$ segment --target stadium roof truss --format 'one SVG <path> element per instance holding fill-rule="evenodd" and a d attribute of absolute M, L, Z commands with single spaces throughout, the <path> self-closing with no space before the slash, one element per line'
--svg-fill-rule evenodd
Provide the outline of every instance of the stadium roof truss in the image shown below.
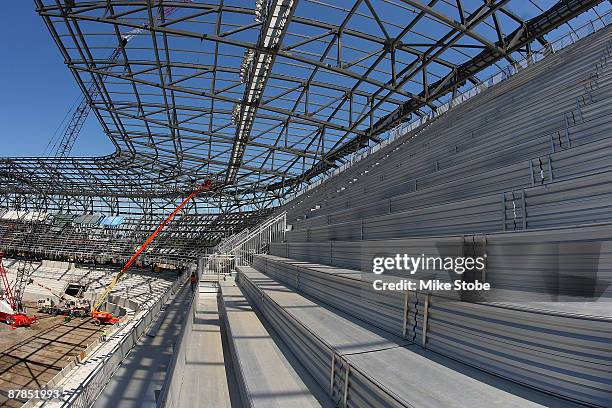
<path fill-rule="evenodd" d="M 115 152 L 105 157 L 37 158 L 0 158 L 1 192 L 9 202 L 33 194 L 48 200 L 119 200 L 173 200 L 210 176 L 217 180 L 217 187 L 207 200 L 227 212 L 243 209 L 255 210 L 273 206 L 282 196 L 342 162 L 351 153 L 380 140 L 391 127 L 432 110 L 459 88 L 479 81 L 532 48 L 546 47 L 546 34 L 599 4 L 601 0 L 530 1 L 514 0 L 357 0 L 353 1 L 301 0 L 224 0 L 206 3 L 197 1 L 125 0 L 84 1 L 35 0 L 38 10 L 105 132 L 115 147 Z"/>

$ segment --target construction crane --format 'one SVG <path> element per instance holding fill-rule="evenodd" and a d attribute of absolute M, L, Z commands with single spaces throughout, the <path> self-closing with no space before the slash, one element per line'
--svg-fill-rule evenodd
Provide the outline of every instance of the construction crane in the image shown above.
<path fill-rule="evenodd" d="M 0 283 L 1 287 L 0 298 L 0 320 L 14 327 L 26 326 L 27 327 L 36 322 L 36 317 L 27 316 L 25 308 L 23 306 L 21 298 L 23 293 L 18 293 L 19 289 L 15 286 L 11 287 L 6 271 L 3 264 L 3 253 L 0 251 Z"/>
<path fill-rule="evenodd" d="M 92 306 L 91 316 L 94 320 L 94 324 L 98 325 L 103 324 L 112 324 L 116 323 L 120 320 L 109 312 L 98 310 L 107 299 L 109 295 L 125 273 L 136 261 L 140 255 L 148 246 L 153 240 L 184 206 L 191 200 L 196 197 L 199 193 L 212 187 L 212 180 L 206 180 L 205 183 L 198 187 L 181 202 L 173 212 L 169 214 L 167 218 L 159 225 L 136 251 L 119 272 L 111 281 Z"/>
<path fill-rule="evenodd" d="M 66 293 L 58 293 L 51 288 L 38 282 L 32 281 L 31 283 L 40 287 L 46 290 L 59 300 L 58 305 L 50 298 L 40 299 L 37 301 L 38 311 L 43 313 L 50 314 L 55 316 L 60 315 L 67 315 L 73 317 L 84 317 L 90 314 L 91 309 L 89 300 L 73 296 Z"/>
<path fill-rule="evenodd" d="M 68 123 L 60 140 L 51 146 L 52 150 L 56 146 L 54 158 L 67 158 L 73 148 L 77 138 L 91 110 L 91 106 L 87 97 L 88 94 L 92 102 L 99 96 L 100 90 L 96 83 L 92 81 L 87 90 L 87 94 L 83 95 Z M 108 59 L 110 66 L 117 62 L 122 51 L 131 39 L 147 29 L 147 26 L 140 28 L 136 28 L 121 36 L 121 40 L 119 45 L 111 54 Z M 163 12 L 164 20 L 179 8 L 175 6 L 173 7 L 164 7 Z M 186 3 L 190 3 L 193 0 L 181 0 Z M 159 13 L 156 18 L 157 21 L 161 20 Z"/>
<path fill-rule="evenodd" d="M 83 95 L 69 121 L 59 142 L 54 144 L 50 143 L 51 149 L 55 149 L 54 158 L 66 158 L 70 153 L 91 109 L 87 96 Z M 30 282 L 34 269 L 32 265 L 32 261 L 29 257 L 25 256 L 18 259 L 16 281 L 11 291 L 11 297 L 14 304 L 18 306 L 22 304 L 22 299 L 26 285 Z M 118 60 L 121 53 L 130 40 L 148 28 L 148 26 L 134 29 L 121 36 L 121 40 L 119 45 L 111 54 L 108 59 L 109 65 L 113 65 Z M 35 238 L 36 219 L 32 216 L 28 223 L 27 233 L 23 242 L 23 247 L 27 248 L 31 246 L 32 242 Z M 96 99 L 99 94 L 99 88 L 95 82 L 89 85 L 87 92 L 92 102 Z M 164 19 L 176 11 L 178 7 L 175 6 L 171 7 L 163 7 L 162 12 Z M 161 14 L 156 15 L 156 21 L 161 21 Z M 190 3 L 193 0 L 181 0 L 186 3 Z M 40 212 L 40 208 L 37 208 L 37 212 Z M 20 321 L 24 319 L 18 318 Z"/>

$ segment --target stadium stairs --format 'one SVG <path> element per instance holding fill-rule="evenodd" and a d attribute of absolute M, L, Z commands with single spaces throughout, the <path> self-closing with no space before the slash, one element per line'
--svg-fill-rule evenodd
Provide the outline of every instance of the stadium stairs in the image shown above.
<path fill-rule="evenodd" d="M 612 164 L 609 159 L 612 149 L 612 30 L 609 26 L 483 92 L 427 124 L 398 139 L 281 207 L 292 226 L 284 242 L 270 243 L 269 254 L 255 255 L 252 265 L 238 267 L 237 284 L 221 284 L 219 329 L 226 337 L 225 364 L 233 367 L 244 405 L 265 407 L 329 405 L 354 407 L 527 406 L 612 406 Z M 372 289 L 372 257 L 397 253 L 455 256 L 486 256 L 486 268 L 480 276 L 465 275 L 464 280 L 483 279 L 497 289 L 489 295 L 475 295 L 457 291 L 378 292 Z M 432 270 L 429 277 L 449 282 L 453 277 L 448 272 Z M 379 279 L 396 283 L 401 276 L 390 274 Z"/>
<path fill-rule="evenodd" d="M 609 214 L 600 205 L 610 201 L 600 186 L 610 182 L 609 157 L 612 145 L 610 137 L 612 105 L 612 57 L 611 32 L 609 28 L 551 57 L 464 103 L 407 140 L 402 139 L 350 168 L 339 180 L 330 179 L 305 198 L 299 198 L 286 206 L 288 221 L 294 228 L 287 239 L 294 242 L 456 234 L 521 229 L 610 221 Z M 584 203 L 586 197 L 592 197 L 589 203 Z"/>

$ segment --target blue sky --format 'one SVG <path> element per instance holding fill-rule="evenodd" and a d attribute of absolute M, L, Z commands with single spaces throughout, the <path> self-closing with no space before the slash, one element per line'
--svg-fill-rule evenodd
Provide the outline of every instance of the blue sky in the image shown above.
<path fill-rule="evenodd" d="M 25 0 L 3 2 L 3 22 L 0 26 L 0 84 L 0 156 L 41 156 L 46 146 L 69 109 L 81 94 L 76 82 L 67 68 L 41 17 L 36 13 L 34 2 Z M 90 115 L 73 151 L 74 155 L 110 153 L 113 149 L 94 116 Z"/>
<path fill-rule="evenodd" d="M 5 18 L 0 26 L 0 50 L 2 54 L 0 66 L 0 156 L 41 156 L 49 142 L 65 117 L 69 109 L 82 94 L 70 72 L 65 66 L 62 57 L 42 20 L 35 11 L 34 2 L 27 0 L 3 2 L 3 14 L 11 18 Z M 82 155 L 100 155 L 110 153 L 113 149 L 94 115 L 90 115 L 78 139 L 72 154 L 77 156 Z M 538 0 L 539 5 L 544 8 L 550 7 L 555 0 Z M 526 10 L 512 10 L 526 18 L 530 17 Z M 607 2 L 599 7 L 600 12 L 611 8 Z M 585 20 L 592 16 L 592 12 L 578 19 Z M 576 21 L 571 24 L 578 27 L 580 22 Z M 565 26 L 558 31 L 568 31 Z M 549 38 L 554 38 L 558 35 L 552 34 Z M 530 7 L 532 13 L 538 11 Z"/>

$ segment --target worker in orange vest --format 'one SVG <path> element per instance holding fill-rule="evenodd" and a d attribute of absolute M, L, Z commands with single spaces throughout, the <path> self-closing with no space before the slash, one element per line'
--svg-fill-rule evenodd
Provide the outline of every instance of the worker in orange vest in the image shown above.
<path fill-rule="evenodd" d="M 191 288 L 192 292 L 194 292 L 196 287 L 197 279 L 195 272 L 193 273 L 192 273 L 190 278 Z"/>

